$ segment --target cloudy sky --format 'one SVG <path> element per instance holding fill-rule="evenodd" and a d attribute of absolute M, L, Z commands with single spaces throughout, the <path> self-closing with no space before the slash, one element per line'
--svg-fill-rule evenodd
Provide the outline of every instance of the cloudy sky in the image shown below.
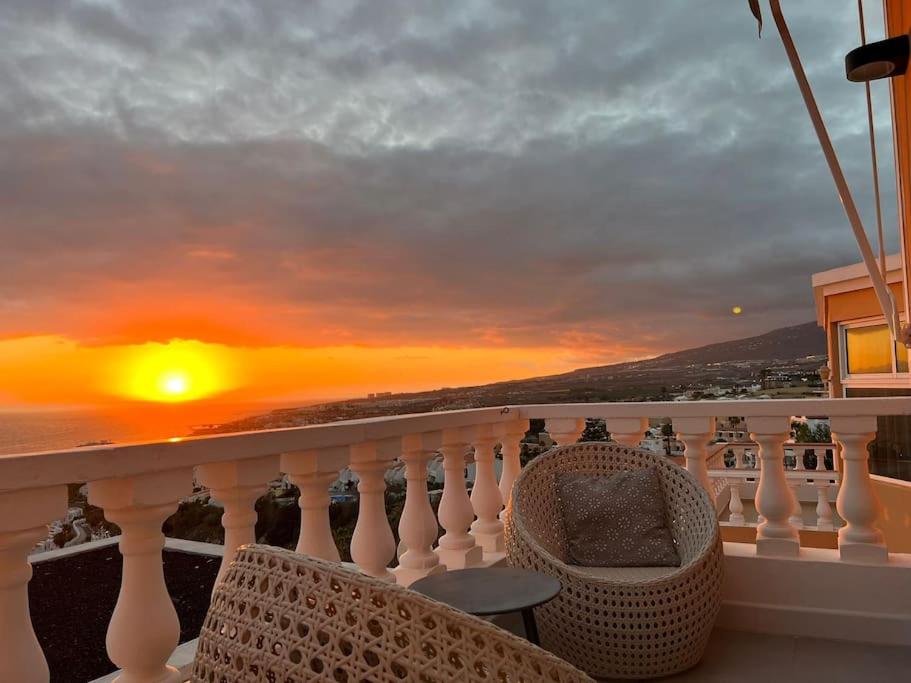
<path fill-rule="evenodd" d="M 810 273 L 860 260 L 772 23 L 759 41 L 745 0 L 564 0 L 360 1 L 4 0 L 0 5 L 0 356 L 0 402 L 53 400 L 34 378 L 54 368 L 56 399 L 69 401 L 104 390 L 92 377 L 112 372 L 103 359 L 181 339 L 229 353 L 239 386 L 254 394 L 328 395 L 519 377 L 623 360 L 756 333 L 813 319 Z M 805 0 L 783 3 L 843 162 L 871 229 L 873 217 L 863 89 L 844 80 L 842 56 L 859 42 L 855 3 L 848 0 Z M 876 85 L 888 232 L 895 235 L 887 85 Z M 881 5 L 867 1 L 871 36 L 881 36 Z"/>

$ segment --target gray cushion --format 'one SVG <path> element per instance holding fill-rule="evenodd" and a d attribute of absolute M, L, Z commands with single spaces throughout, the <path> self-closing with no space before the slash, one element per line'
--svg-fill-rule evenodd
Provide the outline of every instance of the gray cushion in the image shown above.
<path fill-rule="evenodd" d="M 568 563 L 588 567 L 641 567 L 680 566 L 680 560 L 667 520 L 667 515 L 660 479 L 654 467 L 639 470 L 618 472 L 610 475 L 594 475 L 582 473 L 565 473 L 556 475 L 556 483 L 567 543 Z"/>

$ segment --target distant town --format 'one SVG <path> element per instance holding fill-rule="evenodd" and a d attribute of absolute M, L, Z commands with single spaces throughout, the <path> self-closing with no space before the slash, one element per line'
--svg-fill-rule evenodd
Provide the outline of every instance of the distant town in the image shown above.
<path fill-rule="evenodd" d="M 220 433 L 290 427 L 388 415 L 521 404 L 573 402 L 724 400 L 799 398 L 826 396 L 827 391 L 819 370 L 826 365 L 825 334 L 813 323 L 774 330 L 764 335 L 677 352 L 645 360 L 577 370 L 566 374 L 469 387 L 447 388 L 415 393 L 371 392 L 363 397 L 296 408 L 282 409 L 222 424 L 201 426 L 193 430 L 193 436 Z"/>

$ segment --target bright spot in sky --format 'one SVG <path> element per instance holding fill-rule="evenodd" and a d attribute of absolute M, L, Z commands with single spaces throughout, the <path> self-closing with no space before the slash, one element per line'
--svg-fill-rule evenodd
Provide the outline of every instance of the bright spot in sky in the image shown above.
<path fill-rule="evenodd" d="M 740 315 L 742 312 L 742 307 L 738 306 L 734 306 L 731 310 L 734 315 Z"/>
<path fill-rule="evenodd" d="M 166 344 L 151 343 L 133 347 L 125 354 L 117 365 L 114 391 L 129 398 L 147 401 L 173 403 L 207 398 L 233 388 L 235 384 L 229 364 L 217 350 L 198 342 L 183 340 L 174 340 Z"/>
<path fill-rule="evenodd" d="M 188 378 L 182 373 L 172 373 L 162 376 L 161 389 L 163 393 L 175 396 L 187 393 L 189 386 Z"/>

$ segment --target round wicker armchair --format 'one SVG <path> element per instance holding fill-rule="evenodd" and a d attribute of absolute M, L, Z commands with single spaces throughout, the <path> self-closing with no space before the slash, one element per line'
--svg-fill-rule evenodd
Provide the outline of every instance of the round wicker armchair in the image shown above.
<path fill-rule="evenodd" d="M 250 545 L 241 547 L 221 583 L 216 589 L 200 635 L 191 681 L 197 683 L 308 683 L 318 681 L 345 683 L 387 683 L 409 681 L 432 683 L 499 681 L 506 683 L 593 683 L 588 676 L 549 653 L 481 619 L 463 613 L 407 589 L 366 576 L 341 565 L 307 557 L 270 546 Z"/>
<path fill-rule="evenodd" d="M 695 478 L 684 469 L 654 454 L 609 443 L 581 443 L 554 449 L 529 463 L 517 479 L 505 517 L 508 563 L 550 574 L 560 580 L 564 589 L 556 599 L 535 610 L 542 646 L 597 678 L 648 678 L 668 675 L 694 666 L 702 657 L 719 608 L 723 566 L 722 547 L 714 506 Z M 557 473 L 583 473 L 599 475 L 654 466 L 659 474 L 668 514 L 668 521 L 681 561 L 680 567 L 598 568 L 575 566 L 566 563 L 566 543 L 555 481 Z"/>

